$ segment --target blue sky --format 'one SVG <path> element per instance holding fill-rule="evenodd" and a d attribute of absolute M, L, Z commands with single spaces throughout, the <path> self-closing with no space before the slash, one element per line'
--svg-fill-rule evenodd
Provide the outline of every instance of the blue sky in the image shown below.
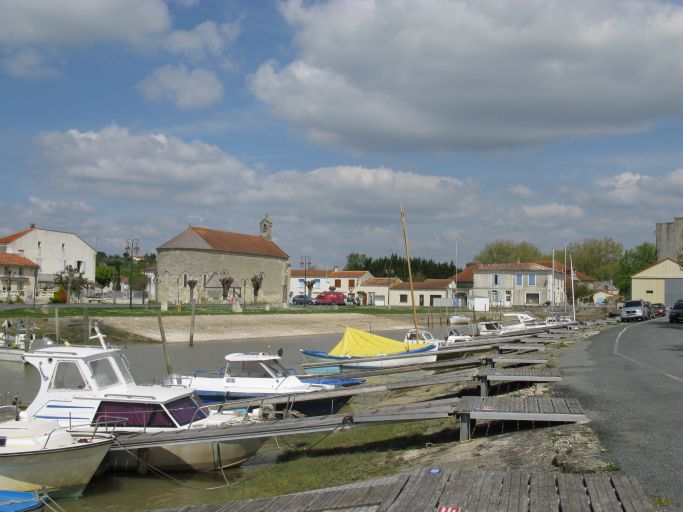
<path fill-rule="evenodd" d="M 629 248 L 654 238 L 655 224 L 683 215 L 683 8 L 679 2 L 594 0 L 515 0 L 286 1 L 130 0 L 0 0 L 0 174 L 4 182 L 0 235 L 16 232 L 34 223 L 41 227 L 75 232 L 100 250 L 120 254 L 128 238 L 139 238 L 143 252 L 151 252 L 190 224 L 253 234 L 266 212 L 274 223 L 274 238 L 297 266 L 301 255 L 309 255 L 318 267 L 342 265 L 350 251 L 377 256 L 403 251 L 398 205 L 406 208 L 412 256 L 453 260 L 457 242 L 461 266 L 493 239 L 526 240 L 546 251 L 587 238 L 612 236 Z"/>

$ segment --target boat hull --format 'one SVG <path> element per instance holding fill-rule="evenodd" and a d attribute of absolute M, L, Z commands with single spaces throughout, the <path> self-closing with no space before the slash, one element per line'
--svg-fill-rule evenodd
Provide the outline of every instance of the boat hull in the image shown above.
<path fill-rule="evenodd" d="M 107 464 L 111 470 L 122 471 L 136 471 L 140 473 L 145 473 L 151 468 L 167 471 L 210 471 L 239 466 L 255 453 L 265 441 L 261 439 L 248 439 L 237 442 L 215 442 L 197 443 L 163 447 L 146 448 L 128 451 L 111 451 L 107 457 Z"/>
<path fill-rule="evenodd" d="M 22 357 L 24 353 L 24 351 L 20 349 L 0 348 L 0 361 L 20 363 L 24 362 Z"/>
<path fill-rule="evenodd" d="M 97 441 L 64 448 L 35 451 L 21 452 L 10 454 L 0 454 L 0 489 L 27 492 L 45 489 L 52 498 L 75 498 L 81 496 L 85 488 L 105 457 L 111 445 L 111 439 L 104 441 Z"/>

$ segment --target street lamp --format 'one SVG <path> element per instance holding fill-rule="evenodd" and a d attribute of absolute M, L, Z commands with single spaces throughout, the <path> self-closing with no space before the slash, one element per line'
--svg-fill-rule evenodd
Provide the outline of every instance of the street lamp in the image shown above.
<path fill-rule="evenodd" d="M 304 269 L 304 277 L 305 297 L 303 302 L 303 306 L 306 307 L 308 301 L 309 295 L 309 290 L 307 278 L 307 271 L 311 264 L 311 256 L 301 256 L 300 264 Z"/>
<path fill-rule="evenodd" d="M 139 249 L 139 239 L 130 239 L 126 241 L 125 251 L 124 255 L 126 255 L 130 258 L 129 271 L 129 309 L 132 309 L 132 283 L 133 261 L 133 256 Z"/>

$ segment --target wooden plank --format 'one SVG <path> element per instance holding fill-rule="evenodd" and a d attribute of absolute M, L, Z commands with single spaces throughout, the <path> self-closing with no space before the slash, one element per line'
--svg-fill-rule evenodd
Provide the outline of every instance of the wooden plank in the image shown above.
<path fill-rule="evenodd" d="M 530 474 L 519 471 L 514 471 L 503 475 L 503 482 L 501 490 L 499 503 L 495 511 L 498 512 L 527 512 L 529 505 L 529 482 Z"/>
<path fill-rule="evenodd" d="M 584 479 L 592 508 L 593 512 L 624 512 L 612 486 L 609 476 L 601 475 L 586 475 Z"/>
<path fill-rule="evenodd" d="M 559 498 L 557 494 L 555 474 L 551 473 L 533 473 L 530 478 L 530 486 L 529 490 L 530 500 L 529 512 L 559 512 Z"/>
<path fill-rule="evenodd" d="M 433 511 L 448 481 L 451 471 L 447 469 L 437 468 L 432 468 L 428 469 L 422 468 L 421 472 L 411 475 L 402 492 L 386 511 L 391 512 L 400 512 Z"/>
<path fill-rule="evenodd" d="M 582 475 L 566 474 L 561 473 L 557 475 L 558 491 L 560 498 L 560 505 L 562 512 L 591 512 L 590 502 L 584 485 Z"/>
<path fill-rule="evenodd" d="M 627 475 L 616 474 L 611 476 L 611 480 L 616 493 L 623 506 L 624 512 L 650 512 L 654 511 L 653 505 L 647 498 L 642 488 L 636 479 Z"/>

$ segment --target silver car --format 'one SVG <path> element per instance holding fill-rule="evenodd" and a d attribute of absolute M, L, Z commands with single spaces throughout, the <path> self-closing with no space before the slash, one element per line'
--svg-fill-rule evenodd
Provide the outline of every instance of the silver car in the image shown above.
<path fill-rule="evenodd" d="M 644 300 L 632 300 L 626 302 L 620 313 L 620 319 L 622 322 L 626 322 L 634 320 L 649 320 L 651 317 L 651 311 L 649 306 Z"/>

